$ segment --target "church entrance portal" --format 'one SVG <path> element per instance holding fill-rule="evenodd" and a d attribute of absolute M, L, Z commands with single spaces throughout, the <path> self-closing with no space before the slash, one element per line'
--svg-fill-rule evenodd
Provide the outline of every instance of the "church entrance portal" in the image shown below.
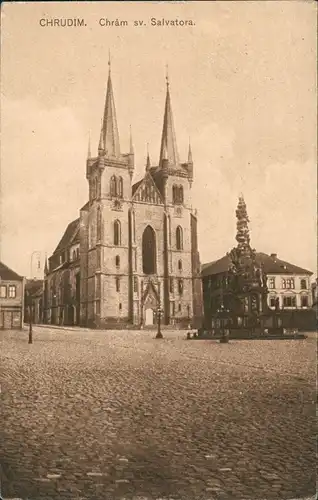
<path fill-rule="evenodd" d="M 154 323 L 154 313 L 152 308 L 147 308 L 145 312 L 145 325 L 148 326 L 153 325 Z"/>

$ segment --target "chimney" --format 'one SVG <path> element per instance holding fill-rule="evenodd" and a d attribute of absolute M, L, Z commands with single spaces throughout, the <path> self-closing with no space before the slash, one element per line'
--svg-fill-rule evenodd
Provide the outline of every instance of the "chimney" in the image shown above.
<path fill-rule="evenodd" d="M 277 254 L 276 253 L 272 253 L 271 252 L 270 257 L 275 260 L 277 258 Z"/>

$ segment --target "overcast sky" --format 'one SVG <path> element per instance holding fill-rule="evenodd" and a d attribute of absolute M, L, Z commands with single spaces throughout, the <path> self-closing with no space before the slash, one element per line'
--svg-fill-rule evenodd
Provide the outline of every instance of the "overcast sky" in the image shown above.
<path fill-rule="evenodd" d="M 88 192 L 85 174 L 88 134 L 91 130 L 92 152 L 96 153 L 106 90 L 108 50 L 112 53 L 112 76 L 122 152 L 128 151 L 130 123 L 132 126 L 136 162 L 135 181 L 143 175 L 148 141 L 152 163 L 158 163 L 165 94 L 165 64 L 169 65 L 171 96 L 180 160 L 186 161 L 189 136 L 191 137 L 194 165 L 193 200 L 199 215 L 199 244 L 202 263 L 219 258 L 235 244 L 235 211 L 240 191 L 244 193 L 250 219 L 251 243 L 258 251 L 275 252 L 279 257 L 316 272 L 316 2 L 192 2 L 188 4 L 124 3 L 52 3 L 6 4 L 2 6 L 1 189 L 2 201 L 1 260 L 24 276 L 30 274 L 30 254 L 37 250 L 50 255 L 58 243 L 67 224 L 78 216 L 78 210 L 87 200 Z M 39 19 L 84 17 L 87 27 L 40 27 Z M 194 27 L 150 27 L 150 17 L 170 19 L 193 19 Z M 129 27 L 106 28 L 99 26 L 100 17 L 129 21 Z M 132 20 L 143 20 L 148 26 L 132 27 Z"/>

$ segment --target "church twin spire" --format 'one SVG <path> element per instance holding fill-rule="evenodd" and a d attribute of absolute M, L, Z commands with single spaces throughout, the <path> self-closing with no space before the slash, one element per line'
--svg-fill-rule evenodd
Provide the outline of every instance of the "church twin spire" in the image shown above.
<path fill-rule="evenodd" d="M 121 157 L 119 136 L 116 113 L 114 97 L 111 76 L 111 62 L 109 57 L 108 65 L 109 67 L 105 105 L 104 112 L 101 126 L 101 130 L 98 151 L 99 155 L 104 155 L 109 158 L 119 159 Z M 180 168 L 180 163 L 176 139 L 171 102 L 169 79 L 167 72 L 166 79 L 166 96 L 163 125 L 161 139 L 159 163 L 159 169 L 168 164 L 171 167 Z M 189 144 L 188 164 L 193 166 L 191 147 Z M 133 155 L 133 148 L 131 130 L 130 126 L 130 155 Z M 150 169 L 150 164 L 149 153 L 147 153 L 147 161 L 146 170 Z M 90 156 L 90 147 L 89 145 L 89 158 Z"/>

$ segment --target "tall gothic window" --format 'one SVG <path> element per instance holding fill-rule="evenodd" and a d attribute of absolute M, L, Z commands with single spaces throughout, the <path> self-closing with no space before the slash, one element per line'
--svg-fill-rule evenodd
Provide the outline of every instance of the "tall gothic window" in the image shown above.
<path fill-rule="evenodd" d="M 119 177 L 117 180 L 117 197 L 118 195 L 121 199 L 123 196 L 123 181 L 122 177 Z"/>
<path fill-rule="evenodd" d="M 182 269 L 182 263 L 181 258 L 178 262 L 178 268 L 180 272 Z"/>
<path fill-rule="evenodd" d="M 143 266 L 143 270 L 144 274 L 156 274 L 156 240 L 155 233 L 152 227 L 148 225 L 144 231 L 142 238 L 142 250 Z"/>
<path fill-rule="evenodd" d="M 183 248 L 183 234 L 182 229 L 179 225 L 176 230 L 176 246 L 177 250 L 182 250 Z"/>
<path fill-rule="evenodd" d="M 119 220 L 115 220 L 114 225 L 114 245 L 120 245 L 121 241 L 121 229 L 120 222 Z"/>
<path fill-rule="evenodd" d="M 115 263 L 117 268 L 121 267 L 120 266 L 120 257 L 118 254 L 115 258 Z"/>
<path fill-rule="evenodd" d="M 116 185 L 116 177 L 113 175 L 110 180 L 110 195 L 112 196 L 116 196 L 116 190 L 117 192 Z"/>
<path fill-rule="evenodd" d="M 182 204 L 184 200 L 184 195 L 183 186 L 181 186 L 173 185 L 172 192 L 173 190 L 173 203 L 180 204 Z"/>

